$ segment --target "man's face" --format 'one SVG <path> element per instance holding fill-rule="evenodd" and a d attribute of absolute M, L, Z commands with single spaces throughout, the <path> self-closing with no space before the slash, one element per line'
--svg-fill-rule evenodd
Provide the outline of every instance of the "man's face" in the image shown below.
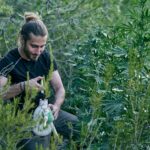
<path fill-rule="evenodd" d="M 35 36 L 35 35 L 31 33 L 30 35 L 30 39 L 26 41 L 25 46 L 23 50 L 25 55 L 27 58 L 27 59 L 32 60 L 37 60 L 43 51 L 44 51 L 47 39 L 47 36 Z"/>

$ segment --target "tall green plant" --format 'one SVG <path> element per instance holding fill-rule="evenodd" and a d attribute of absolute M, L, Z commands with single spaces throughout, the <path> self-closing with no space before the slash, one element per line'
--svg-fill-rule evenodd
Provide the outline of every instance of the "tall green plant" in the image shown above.
<path fill-rule="evenodd" d="M 149 96 L 149 61 L 148 57 L 149 51 L 148 52 L 149 47 L 147 35 L 149 32 L 149 25 L 148 21 L 149 17 L 148 9 L 147 5 L 149 1 L 139 1 L 135 8 L 130 12 L 130 16 L 127 16 L 126 22 L 121 22 L 113 26 L 106 26 L 107 30 L 103 27 L 95 29 L 92 34 L 83 43 L 79 43 L 76 48 L 72 49 L 73 55 L 70 55 L 71 59 L 72 70 L 71 89 L 72 96 L 76 99 L 76 103 L 71 105 L 82 109 L 82 115 L 79 116 L 86 122 L 83 127 L 84 134 L 85 139 L 82 141 L 89 141 L 91 136 L 87 126 L 88 122 L 93 122 L 95 129 L 98 127 L 97 123 L 94 124 L 93 116 L 93 112 L 97 113 L 97 119 L 104 118 L 101 128 L 92 142 L 97 142 L 97 147 L 102 148 L 106 147 L 112 149 L 137 149 L 148 148 L 149 134 L 148 128 L 149 126 L 149 109 L 150 103 L 148 102 Z M 96 105 L 89 103 L 92 94 L 93 101 Z M 99 145 L 96 139 L 98 136 L 102 143 Z M 96 97 L 97 93 L 103 94 L 103 99 L 100 96 Z M 81 115 L 81 111 L 77 109 L 79 112 Z M 93 132 L 96 131 L 93 127 Z M 72 91 L 76 92 L 74 95 Z M 81 102 L 83 106 L 80 106 Z"/>
<path fill-rule="evenodd" d="M 111 138 L 111 148 L 116 149 L 146 149 L 150 146 L 149 139 L 149 132 L 148 127 L 150 123 L 149 113 L 150 107 L 149 99 L 150 95 L 149 90 L 149 72 L 145 63 L 147 61 L 145 57 L 148 53 L 149 45 L 146 40 L 145 40 L 147 36 L 147 32 L 149 32 L 149 27 L 148 29 L 149 23 L 147 22 L 149 15 L 148 10 L 145 5 L 147 4 L 145 0 L 141 0 L 138 7 L 133 10 L 134 16 L 132 12 L 130 15 L 130 19 L 129 23 L 125 24 L 124 31 L 130 31 L 126 37 L 128 43 L 126 43 L 128 52 L 127 55 L 128 61 L 127 74 L 127 78 L 124 91 L 126 102 L 124 106 L 125 111 L 122 116 L 121 116 L 116 120 L 114 122 L 113 130 Z"/>

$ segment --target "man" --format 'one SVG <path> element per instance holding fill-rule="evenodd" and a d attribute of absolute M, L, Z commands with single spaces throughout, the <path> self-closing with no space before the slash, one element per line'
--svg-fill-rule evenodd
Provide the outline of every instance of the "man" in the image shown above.
<path fill-rule="evenodd" d="M 32 13 L 26 13 L 25 15 L 26 23 L 22 27 L 20 32 L 19 43 L 18 47 L 8 52 L 5 56 L 0 62 L 0 88 L 4 87 L 7 84 L 9 75 L 11 78 L 11 85 L 7 90 L 2 96 L 3 100 L 11 99 L 19 95 L 21 98 L 19 107 L 22 109 L 23 108 L 25 92 L 25 87 L 28 85 L 31 90 L 34 89 L 38 90 L 40 92 L 44 87 L 39 83 L 43 78 L 48 76 L 48 75 L 52 65 L 53 69 L 52 76 L 50 82 L 55 92 L 55 99 L 53 104 L 49 104 L 52 110 L 55 119 L 54 123 L 56 128 L 58 132 L 64 136 L 69 137 L 72 131 L 68 127 L 68 122 L 71 122 L 73 126 L 78 122 L 78 118 L 75 116 L 64 111 L 60 110 L 62 104 L 63 104 L 65 96 L 65 90 L 61 78 L 57 69 L 56 61 L 51 62 L 51 58 L 49 54 L 45 49 L 46 44 L 48 36 L 48 32 L 46 27 L 36 14 Z M 24 140 L 20 142 L 20 145 L 26 144 L 23 149 L 30 150 L 30 149 L 35 150 L 35 144 L 42 145 L 44 149 L 49 148 L 49 141 L 50 135 L 42 137 L 32 140 L 30 138 L 30 142 L 26 142 L 29 140 Z M 40 100 L 39 99 L 34 100 L 37 106 Z M 27 76 L 29 76 L 29 81 L 27 81 Z M 53 63 L 53 65 L 50 64 Z"/>

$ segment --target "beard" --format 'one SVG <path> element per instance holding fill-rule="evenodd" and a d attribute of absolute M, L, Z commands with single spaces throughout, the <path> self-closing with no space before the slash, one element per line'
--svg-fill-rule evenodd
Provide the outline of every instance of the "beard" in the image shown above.
<path fill-rule="evenodd" d="M 40 56 L 36 54 L 32 54 L 26 47 L 23 49 L 25 55 L 29 60 L 33 60 L 36 61 L 39 57 Z"/>

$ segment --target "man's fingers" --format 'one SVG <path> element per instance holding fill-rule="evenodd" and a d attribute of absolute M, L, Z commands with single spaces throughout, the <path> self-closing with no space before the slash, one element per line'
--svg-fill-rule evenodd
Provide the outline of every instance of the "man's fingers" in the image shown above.
<path fill-rule="evenodd" d="M 43 79 L 45 77 L 39 76 L 34 79 L 37 83 L 36 82 L 36 87 L 40 90 L 44 90 L 44 89 L 43 85 L 39 84 L 38 81 Z"/>
<path fill-rule="evenodd" d="M 34 79 L 37 81 L 41 80 L 45 77 L 39 76 Z"/>
<path fill-rule="evenodd" d="M 48 104 L 49 107 L 52 107 L 54 105 L 52 104 Z"/>
<path fill-rule="evenodd" d="M 51 110 L 54 116 L 55 111 L 54 106 L 53 104 L 52 104 L 50 104 L 48 105 Z"/>
<path fill-rule="evenodd" d="M 48 104 L 48 106 L 49 106 L 52 111 L 53 109 L 53 104 Z"/>
<path fill-rule="evenodd" d="M 44 88 L 41 84 L 37 83 L 36 86 L 39 90 L 44 90 Z"/>
<path fill-rule="evenodd" d="M 53 115 L 55 119 L 56 120 L 58 116 L 59 110 L 56 108 L 58 107 L 56 107 L 52 104 L 48 104 L 50 108 L 52 111 Z"/>

